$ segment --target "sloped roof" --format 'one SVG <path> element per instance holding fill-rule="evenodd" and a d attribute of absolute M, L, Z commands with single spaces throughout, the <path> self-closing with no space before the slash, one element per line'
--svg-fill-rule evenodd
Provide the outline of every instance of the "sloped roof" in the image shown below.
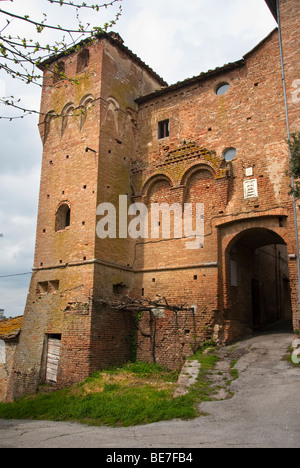
<path fill-rule="evenodd" d="M 0 321 L 0 339 L 3 340 L 8 340 L 16 338 L 19 334 L 21 329 L 23 316 L 19 316 L 11 319 L 7 319 Z"/>
<path fill-rule="evenodd" d="M 137 104 L 141 104 L 147 101 L 177 90 L 187 86 L 189 86 L 212 77 L 217 76 L 224 73 L 235 69 L 245 65 L 245 60 L 243 59 L 236 62 L 230 63 L 218 68 L 204 72 L 199 75 L 185 80 L 169 86 L 158 90 L 145 96 L 142 96 L 136 99 Z"/>
<path fill-rule="evenodd" d="M 124 45 L 124 41 L 122 39 L 117 33 L 112 32 L 108 33 L 104 32 L 100 33 L 96 36 L 99 40 L 106 40 L 119 49 L 136 63 L 147 71 L 152 77 L 156 79 L 161 86 L 166 86 L 168 85 L 163 78 L 158 75 L 153 69 L 144 62 L 135 54 L 127 47 Z M 43 70 L 54 62 L 68 55 L 69 54 L 78 52 L 78 47 L 83 47 L 91 42 L 91 38 L 87 38 L 74 47 L 57 55 L 53 55 L 39 64 L 38 68 Z"/>
<path fill-rule="evenodd" d="M 250 55 L 254 53 L 267 42 L 272 39 L 273 35 L 277 34 L 278 28 L 275 28 L 274 30 L 242 58 L 242 59 L 232 63 L 227 64 L 221 67 L 217 67 L 216 69 L 201 73 L 200 75 L 185 80 L 169 86 L 162 88 L 147 95 L 139 97 L 135 100 L 138 104 L 142 104 L 152 99 L 160 97 L 165 95 L 171 92 L 181 89 L 217 76 L 222 75 L 226 73 L 241 67 L 245 66 Z"/>

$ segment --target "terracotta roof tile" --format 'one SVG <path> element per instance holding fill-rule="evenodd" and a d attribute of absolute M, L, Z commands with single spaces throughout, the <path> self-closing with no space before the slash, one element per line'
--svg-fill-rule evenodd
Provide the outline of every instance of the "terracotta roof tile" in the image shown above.
<path fill-rule="evenodd" d="M 16 337 L 20 332 L 22 324 L 23 316 L 19 316 L 11 319 L 6 319 L 2 321 L 0 321 L 0 339 L 5 340 L 12 339 Z"/>
<path fill-rule="evenodd" d="M 124 45 L 124 41 L 122 39 L 118 34 L 113 32 L 108 33 L 102 32 L 104 33 L 99 33 L 96 37 L 100 40 L 105 39 L 118 48 L 126 54 L 134 61 L 147 70 L 149 74 L 153 76 L 159 83 L 160 85 L 164 87 L 168 86 L 164 79 L 157 74 L 153 69 L 144 62 L 135 54 L 127 47 Z M 78 52 L 78 47 L 82 47 L 89 44 L 94 38 L 87 38 L 81 42 L 75 47 L 71 47 L 71 48 L 57 55 L 53 55 L 49 57 L 37 66 L 42 70 L 46 68 L 52 63 L 70 54 Z"/>

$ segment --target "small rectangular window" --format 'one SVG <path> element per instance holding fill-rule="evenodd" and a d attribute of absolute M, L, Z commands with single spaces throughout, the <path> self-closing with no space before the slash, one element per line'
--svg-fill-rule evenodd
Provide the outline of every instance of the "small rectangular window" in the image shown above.
<path fill-rule="evenodd" d="M 169 120 L 164 120 L 166 121 L 159 122 L 158 127 L 158 139 L 163 139 L 169 137 L 170 133 L 170 124 Z"/>
<path fill-rule="evenodd" d="M 116 295 L 122 295 L 126 294 L 127 291 L 128 293 L 128 289 L 129 289 L 127 285 L 123 283 L 118 283 L 120 284 L 113 284 L 113 293 Z"/>
<path fill-rule="evenodd" d="M 37 285 L 37 294 L 41 294 L 39 295 L 46 294 L 48 291 L 48 283 L 47 281 L 45 282 L 39 282 Z"/>
<path fill-rule="evenodd" d="M 53 280 L 55 281 L 50 281 L 48 284 L 48 292 L 53 293 L 59 290 L 59 281 L 57 280 Z"/>
<path fill-rule="evenodd" d="M 53 281 L 39 282 L 37 285 L 37 294 L 39 295 L 43 295 L 49 293 L 54 293 L 59 290 L 59 283 L 58 279 Z"/>
<path fill-rule="evenodd" d="M 53 74 L 53 84 L 55 84 L 65 79 L 66 78 L 65 73 L 65 63 L 63 62 L 59 62 L 54 65 L 54 68 L 52 72 Z"/>

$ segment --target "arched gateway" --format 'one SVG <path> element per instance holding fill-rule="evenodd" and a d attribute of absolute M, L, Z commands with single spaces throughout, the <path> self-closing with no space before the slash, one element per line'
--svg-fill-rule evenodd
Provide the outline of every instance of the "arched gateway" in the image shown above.
<path fill-rule="evenodd" d="M 281 320 L 288 320 L 292 323 L 291 293 L 288 252 L 286 243 L 282 237 L 272 229 L 260 227 L 255 227 L 243 230 L 233 237 L 225 249 L 224 264 L 225 281 L 224 294 L 224 316 L 227 341 L 249 334 L 258 329 Z"/>

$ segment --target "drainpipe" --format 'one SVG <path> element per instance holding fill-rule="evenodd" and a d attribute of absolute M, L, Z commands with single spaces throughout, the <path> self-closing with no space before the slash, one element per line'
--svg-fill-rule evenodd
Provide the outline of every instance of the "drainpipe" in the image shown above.
<path fill-rule="evenodd" d="M 276 0 L 277 14 L 277 19 L 279 30 L 279 38 L 280 50 L 281 62 L 283 85 L 286 117 L 287 127 L 288 140 L 290 143 L 291 137 L 288 108 L 285 73 L 283 52 L 282 39 L 281 25 L 280 12 L 279 0 Z M 297 220 L 297 211 L 296 198 L 294 193 L 295 183 L 293 174 L 291 174 L 291 186 L 293 190 L 293 201 L 294 217 L 296 240 L 297 257 L 298 271 L 298 300 L 299 322 L 300 320 L 300 273 L 299 236 Z M 290 162 L 292 159 L 291 150 L 289 148 L 289 156 Z"/>

